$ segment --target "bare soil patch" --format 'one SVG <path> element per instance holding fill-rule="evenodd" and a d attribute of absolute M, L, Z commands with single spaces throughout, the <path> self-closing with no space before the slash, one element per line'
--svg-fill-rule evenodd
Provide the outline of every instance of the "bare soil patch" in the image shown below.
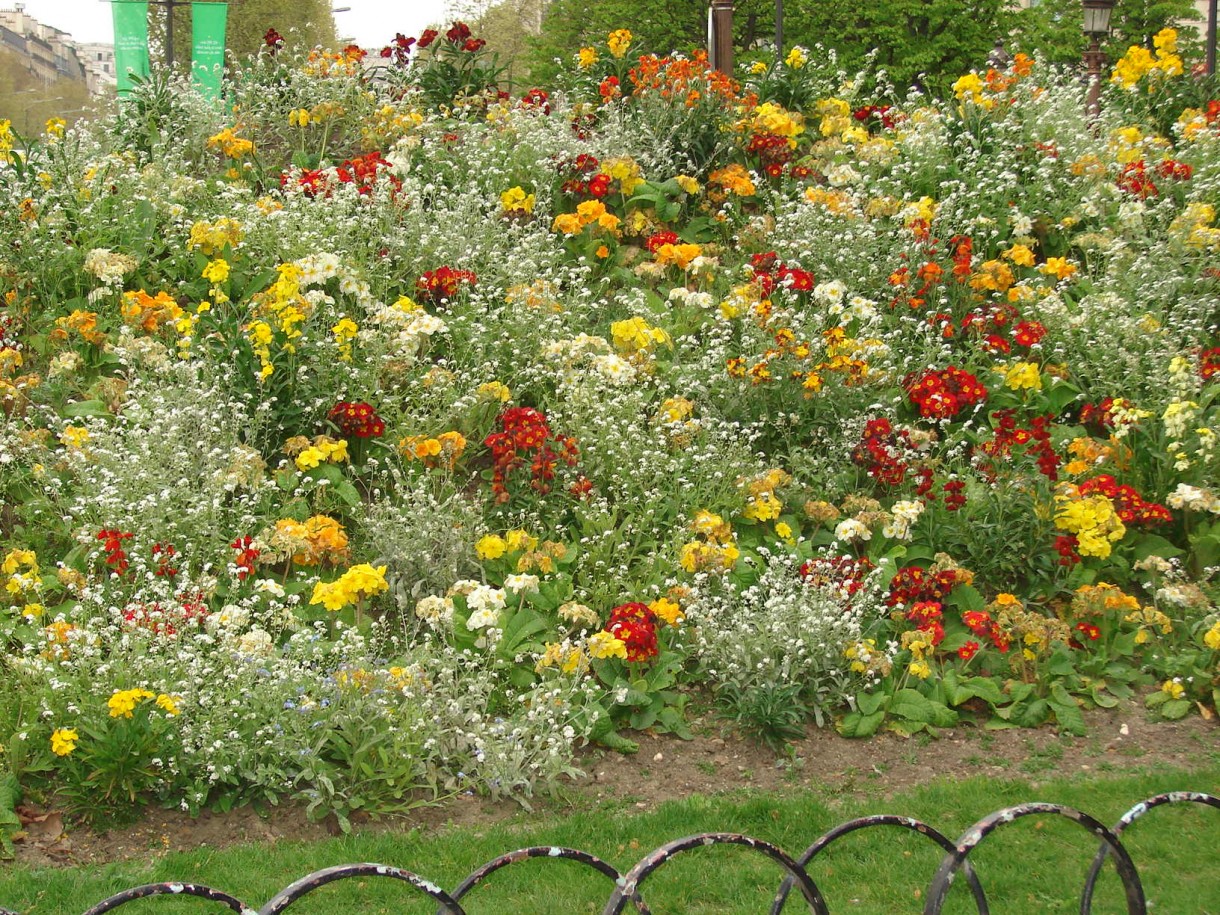
<path fill-rule="evenodd" d="M 1087 713 L 1088 733 L 1084 738 L 1058 734 L 1053 729 L 992 731 L 962 727 L 933 738 L 921 734 L 909 739 L 885 733 L 866 740 L 846 740 L 829 729 L 814 730 L 779 755 L 757 742 L 735 736 L 711 716 L 695 721 L 695 739 L 687 741 L 664 735 L 638 734 L 639 752 L 630 756 L 595 748 L 584 749 L 578 762 L 587 776 L 566 786 L 558 798 L 539 799 L 533 806 L 535 816 L 606 805 L 647 811 L 667 800 L 744 789 L 768 792 L 815 789 L 833 798 L 885 800 L 897 791 L 936 779 L 982 775 L 1028 779 L 1036 787 L 1040 779 L 1073 775 L 1124 774 L 1162 768 L 1193 769 L 1220 761 L 1220 724 L 1195 716 L 1176 722 L 1151 721 L 1142 707 L 1126 705 Z M 248 808 L 191 818 L 178 811 L 154 809 L 133 826 L 99 832 L 68 823 L 55 811 L 25 809 L 28 816 L 44 816 L 42 821 L 30 821 L 27 838 L 17 844 L 17 861 L 34 866 L 72 866 L 146 857 L 171 851 L 284 840 L 316 840 L 338 833 L 333 821 L 311 822 L 298 807 Z M 434 832 L 450 828 L 475 827 L 507 821 L 523 814 L 520 804 L 466 795 L 415 810 L 410 816 L 357 823 L 358 830 Z M 1216 792 L 1220 785 L 1196 785 L 1196 789 Z"/>

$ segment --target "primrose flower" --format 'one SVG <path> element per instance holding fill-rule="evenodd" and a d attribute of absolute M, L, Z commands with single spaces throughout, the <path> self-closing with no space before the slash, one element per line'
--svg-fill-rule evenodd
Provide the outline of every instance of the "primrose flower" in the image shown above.
<path fill-rule="evenodd" d="M 1037 364 L 1030 362 L 1018 362 L 1006 370 L 1005 377 L 1006 386 L 1014 390 L 1028 389 L 1033 390 L 1042 390 L 1041 374 Z"/>
<path fill-rule="evenodd" d="M 504 539 L 495 534 L 488 534 L 481 538 L 475 545 L 476 553 L 481 560 L 493 560 L 501 558 L 507 550 L 507 545 Z"/>
<path fill-rule="evenodd" d="M 627 660 L 627 648 L 624 642 L 607 631 L 603 630 L 592 635 L 588 641 L 587 647 L 589 655 L 596 659 L 617 658 Z"/>

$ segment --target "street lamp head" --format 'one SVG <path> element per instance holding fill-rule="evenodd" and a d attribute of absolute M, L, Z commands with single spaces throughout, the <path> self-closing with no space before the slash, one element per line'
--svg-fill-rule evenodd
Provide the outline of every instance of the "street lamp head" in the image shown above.
<path fill-rule="evenodd" d="M 1116 0 L 1082 0 L 1083 8 L 1083 30 L 1085 34 L 1094 39 L 1099 40 L 1109 33 L 1111 17 Z"/>

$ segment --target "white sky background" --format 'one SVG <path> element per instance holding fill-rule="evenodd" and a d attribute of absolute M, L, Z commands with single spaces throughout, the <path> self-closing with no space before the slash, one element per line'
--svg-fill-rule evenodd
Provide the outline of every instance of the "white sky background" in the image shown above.
<path fill-rule="evenodd" d="M 428 25 L 448 19 L 449 7 L 447 0 L 332 0 L 335 8 L 350 7 L 350 11 L 334 14 L 340 38 L 351 38 L 366 49 L 378 49 L 387 44 L 398 31 L 416 38 Z M 78 41 L 114 43 L 110 3 L 99 0 L 17 0 L 24 3 L 26 13 L 38 21 L 66 32 Z M 6 10 L 14 7 L 14 0 L 0 0 Z"/>

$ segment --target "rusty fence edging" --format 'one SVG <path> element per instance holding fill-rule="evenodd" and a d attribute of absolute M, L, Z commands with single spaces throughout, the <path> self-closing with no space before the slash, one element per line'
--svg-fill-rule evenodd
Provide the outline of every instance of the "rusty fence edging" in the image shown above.
<path fill-rule="evenodd" d="M 641 883 L 677 856 L 698 848 L 720 845 L 742 846 L 777 863 L 786 872 L 770 909 L 771 915 L 780 915 L 793 889 L 797 888 L 813 915 L 829 915 L 830 909 L 807 868 L 821 852 L 849 833 L 881 826 L 909 830 L 932 841 L 945 852 L 927 890 L 923 915 L 940 915 L 946 897 L 959 871 L 966 877 L 979 915 L 989 915 L 988 901 L 979 878 L 967 857 L 998 829 L 1030 815 L 1054 815 L 1068 819 L 1093 834 L 1100 842 L 1081 894 L 1080 915 L 1091 915 L 1093 894 L 1106 859 L 1112 857 L 1125 894 L 1128 915 L 1147 915 L 1147 904 L 1137 867 L 1119 838 L 1126 829 L 1151 810 L 1171 804 L 1200 804 L 1220 810 L 1220 797 L 1190 790 L 1161 793 L 1138 803 L 1109 828 L 1084 812 L 1062 805 L 1037 802 L 1018 805 L 990 813 L 971 826 L 954 843 L 929 825 L 908 817 L 886 814 L 862 817 L 842 823 L 822 835 L 796 859 L 769 842 L 734 832 L 704 833 L 677 839 L 648 852 L 625 874 L 589 852 L 561 846 L 538 845 L 512 851 L 487 862 L 468 875 L 452 893 L 413 872 L 391 865 L 367 863 L 340 865 L 315 871 L 280 891 L 258 910 L 229 894 L 204 885 L 180 882 L 162 882 L 135 887 L 111 896 L 88 909 L 83 915 L 102 915 L 135 900 L 156 896 L 191 896 L 222 904 L 238 915 L 278 915 L 320 887 L 342 880 L 364 877 L 380 877 L 401 881 L 438 903 L 437 915 L 466 915 L 460 901 L 490 875 L 510 865 L 535 858 L 573 861 L 612 880 L 614 887 L 602 911 L 603 915 L 621 915 L 630 904 L 638 915 L 651 915 L 640 890 Z M 0 907 L 0 915 L 21 915 L 14 911 Z"/>

